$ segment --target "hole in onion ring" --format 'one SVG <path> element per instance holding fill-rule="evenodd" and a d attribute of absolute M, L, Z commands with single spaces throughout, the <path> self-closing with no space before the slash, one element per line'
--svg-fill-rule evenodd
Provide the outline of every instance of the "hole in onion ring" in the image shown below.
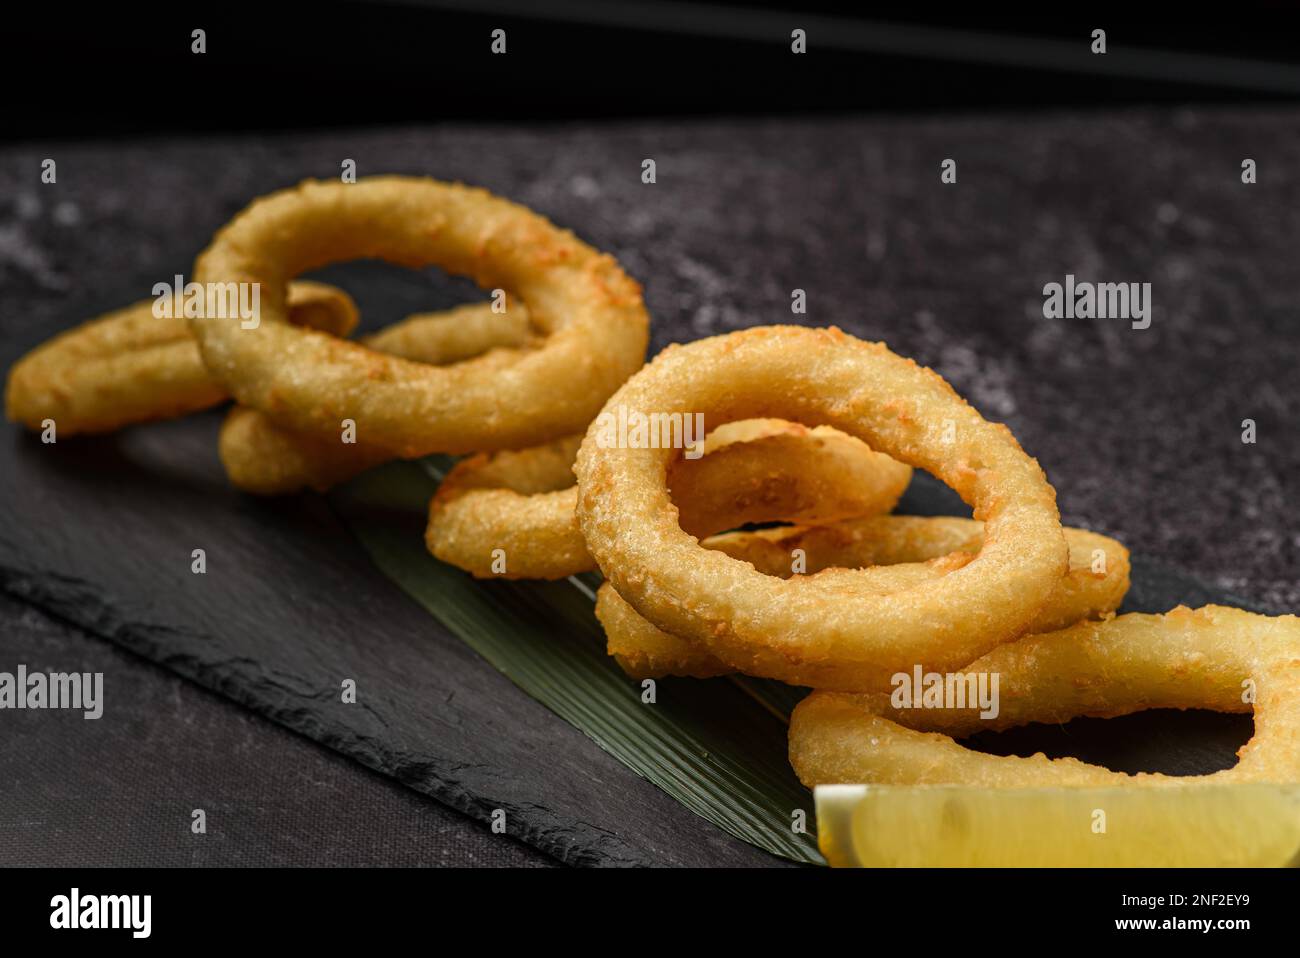
<path fill-rule="evenodd" d="M 1108 719 L 1079 717 L 1062 724 L 1033 723 L 998 732 L 987 730 L 957 741 L 966 748 L 991 755 L 1025 757 L 1041 752 L 1051 759 L 1070 757 L 1114 771 L 1130 774 L 1159 773 L 1174 776 L 1192 775 L 1233 768 L 1237 763 L 1237 751 L 1254 736 L 1254 715 L 1224 713 L 1203 709 L 1154 709 Z"/>
<path fill-rule="evenodd" d="M 347 291 L 359 307 L 360 321 L 352 338 L 358 339 L 390 327 L 405 317 L 446 312 L 472 304 L 490 305 L 492 301 L 489 294 L 468 279 L 450 274 L 436 267 L 413 269 L 376 259 L 362 259 L 336 263 L 304 273 L 301 278 L 337 286 Z M 525 325 L 531 336 L 541 340 L 546 334 L 528 315 L 524 307 Z M 524 305 L 517 296 L 509 296 L 506 301 L 507 311 L 498 315 L 508 316 L 518 306 Z M 443 359 L 438 365 L 451 365 Z"/>

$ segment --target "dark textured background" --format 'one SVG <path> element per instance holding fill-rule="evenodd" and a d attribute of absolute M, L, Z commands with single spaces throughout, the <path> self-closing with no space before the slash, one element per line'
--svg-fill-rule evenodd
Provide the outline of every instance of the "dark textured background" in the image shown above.
<path fill-rule="evenodd" d="M 1116 535 L 1138 554 L 1187 569 L 1205 581 L 1282 612 L 1300 607 L 1300 536 L 1295 523 L 1300 401 L 1293 379 L 1300 346 L 1294 259 L 1300 214 L 1300 138 L 1296 112 L 1180 112 L 972 119 L 655 123 L 510 132 L 465 128 L 6 150 L 0 157 L 0 360 L 5 365 L 54 330 L 148 294 L 151 285 L 187 268 L 210 234 L 252 197 L 311 175 L 334 176 L 343 157 L 356 159 L 360 173 L 404 172 L 471 181 L 534 207 L 617 257 L 645 285 L 657 350 L 666 343 L 767 322 L 834 323 L 934 367 L 987 416 L 1007 422 L 1057 486 L 1064 521 Z M 131 848 L 165 847 L 168 862 L 539 862 L 536 854 L 54 620 L 10 602 L 4 610 L 0 667 L 104 668 L 115 688 L 113 726 L 61 715 L 4 714 L 6 751 L 0 762 L 0 862 L 133 862 Z M 123 496 L 111 484 L 132 481 L 133 469 L 163 469 L 190 488 L 179 503 L 232 496 L 211 482 L 216 451 L 192 439 L 210 423 L 148 428 L 123 443 L 149 451 L 130 467 L 68 449 L 55 484 L 82 487 L 85 523 Z M 1137 332 L 1118 320 L 1043 320 L 1041 286 L 1070 272 L 1089 280 L 1152 282 L 1156 309 L 1151 329 Z M 368 327 L 474 295 L 462 283 L 365 265 L 331 273 L 357 295 Z M 171 780 L 202 782 L 235 822 L 200 848 L 160 838 L 173 823 L 152 809 Z M 39 536 L 48 488 L 34 477 L 30 444 L 12 428 L 4 465 L 17 484 L 2 545 Z M 6 588 L 40 602 L 30 583 L 53 570 L 7 568 Z M 1242 186 L 1238 168 L 1246 155 L 1259 162 L 1260 183 Z M 39 160 L 58 159 L 59 184 L 39 184 Z M 808 290 L 808 316 L 790 316 L 792 288 Z M 959 184 L 940 185 L 939 162 L 957 158 Z M 659 183 L 640 184 L 641 158 L 657 160 Z M 1242 445 L 1240 421 L 1258 421 L 1259 444 Z M 97 617 L 46 606 L 46 610 L 93 626 Z M 556 734 L 578 752 L 591 744 Z M 176 523 L 160 503 L 157 522 Z"/>

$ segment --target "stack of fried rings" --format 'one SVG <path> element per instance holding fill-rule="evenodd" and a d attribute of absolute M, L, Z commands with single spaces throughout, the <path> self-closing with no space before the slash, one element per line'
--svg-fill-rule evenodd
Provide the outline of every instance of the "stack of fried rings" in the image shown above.
<path fill-rule="evenodd" d="M 477 452 L 454 468 L 431 503 L 426 541 L 433 554 L 480 577 L 560 578 L 597 567 L 606 575 L 596 603 L 612 655 L 635 678 L 745 672 L 817 688 L 791 718 L 791 759 L 805 783 L 962 781 L 994 785 L 1099 783 L 1133 779 L 1077 761 L 976 756 L 950 738 L 978 727 L 973 710 L 894 710 L 885 691 L 892 675 L 912 669 L 998 671 L 1004 704 L 994 727 L 1173 706 L 1249 710 L 1242 685 L 1258 686 L 1257 734 L 1227 778 L 1293 781 L 1300 653 L 1298 621 L 1212 607 L 1157 616 L 1114 615 L 1128 588 L 1128 552 L 1113 539 L 1059 525 L 1054 490 L 1005 428 L 985 421 L 931 371 L 835 330 L 767 327 L 670 348 L 629 380 L 644 355 L 648 323 L 636 285 L 611 261 L 524 208 L 464 187 L 387 176 L 350 185 L 309 183 L 256 202 L 219 233 L 196 267 L 200 283 L 259 283 L 265 307 L 255 329 L 213 317 L 159 322 L 140 304 L 60 336 L 13 367 L 5 394 L 8 414 L 35 429 L 53 419 L 65 436 L 181 414 L 236 398 L 220 436 L 221 459 L 236 486 L 262 495 L 324 488 L 394 456 Z M 435 264 L 513 294 L 505 313 L 485 305 L 411 318 L 355 344 L 338 339 L 356 324 L 356 309 L 340 290 L 287 280 L 326 263 L 363 255 L 413 266 Z M 703 413 L 711 428 L 700 459 L 666 448 L 621 448 L 590 423 L 606 398 L 605 410 L 663 415 Z M 914 466 L 932 471 L 972 505 L 975 519 L 890 516 Z M 343 420 L 356 423 L 357 442 L 340 441 Z M 731 531 L 748 523 L 788 523 L 759 531 Z"/>
<path fill-rule="evenodd" d="M 593 425 L 577 455 L 578 520 L 587 548 L 607 578 L 597 605 L 614 653 L 633 674 L 745 672 L 816 687 L 791 718 L 791 760 L 804 783 L 962 783 L 998 786 L 1137 783 L 1165 785 L 1196 780 L 1155 775 L 1126 776 L 1070 759 L 995 757 L 967 751 L 953 737 L 1037 721 L 1061 722 L 1079 715 L 1109 717 L 1158 706 L 1255 712 L 1257 735 L 1240 751 L 1240 764 L 1209 779 L 1295 782 L 1300 776 L 1300 620 L 1214 607 L 1156 615 L 1113 615 L 1127 588 L 1127 554 L 1120 545 L 1090 533 L 1066 529 L 1063 547 L 1051 486 L 1006 429 L 986 423 L 934 373 L 836 330 L 762 328 L 670 348 L 628 382 L 606 405 L 626 416 L 701 411 L 710 422 L 758 415 L 831 425 L 898 460 L 931 471 L 971 504 L 978 523 L 882 516 L 812 527 L 736 533 L 698 542 L 677 522 L 670 484 L 671 451 L 611 447 Z M 1000 675 L 1001 709 L 997 721 L 983 726 L 979 708 L 896 709 L 888 691 L 892 675 L 918 667 L 942 673 L 957 668 Z M 804 553 L 799 576 L 780 568 L 797 549 Z"/>
<path fill-rule="evenodd" d="M 607 575 L 596 605 L 614 656 L 634 677 L 716 675 L 735 670 L 856 692 L 818 691 L 796 711 L 791 724 L 791 758 L 805 783 L 971 781 L 994 785 L 1129 780 L 1125 776 L 1072 760 L 1012 759 L 970 753 L 941 732 L 963 735 L 981 726 L 976 710 L 893 710 L 883 689 L 891 671 L 943 660 L 943 640 L 935 636 L 890 661 L 876 675 L 855 679 L 863 637 L 879 635 L 865 620 L 845 629 L 831 618 L 872 612 L 872 602 L 923 607 L 984 556 L 988 538 L 982 521 L 879 515 L 893 504 L 905 476 L 865 481 L 865 472 L 886 464 L 863 441 L 948 479 L 988 523 L 997 515 L 980 497 L 1002 497 L 996 468 L 1024 482 L 1041 503 L 1041 475 L 1004 430 L 982 422 L 936 376 L 840 333 L 793 330 L 755 330 L 671 350 L 632 379 L 606 406 L 646 413 L 703 412 L 719 421 L 698 461 L 664 450 L 603 448 L 594 427 L 581 445 L 577 491 L 567 473 L 576 441 L 464 460 L 450 476 L 431 504 L 428 543 L 434 553 L 480 576 L 490 576 L 488 554 L 497 547 L 522 561 L 497 574 L 553 578 L 584 571 L 595 561 Z M 1128 552 L 1111 538 L 1066 528 L 1067 570 L 1055 575 L 1043 603 L 1025 605 L 1003 589 L 984 601 L 1006 601 L 1025 615 L 1010 639 L 994 641 L 983 658 L 954 660 L 970 669 L 999 671 L 1004 704 L 999 728 L 1031 721 L 1063 721 L 1076 715 L 1112 716 L 1151 707 L 1207 707 L 1237 712 L 1251 708 L 1242 687 L 1263 682 L 1256 708 L 1260 731 L 1227 779 L 1294 779 L 1297 770 L 1286 748 L 1269 748 L 1300 726 L 1293 700 L 1300 660 L 1300 630 L 1294 616 L 1271 619 L 1229 609 L 1176 610 L 1164 616 L 1113 615 L 1128 588 Z M 827 365 L 804 371 L 805 382 L 825 383 L 837 365 L 883 365 L 877 398 L 844 386 L 820 409 L 783 367 L 819 353 Z M 780 577 L 790 590 L 821 586 L 819 611 L 789 631 L 761 628 L 799 600 L 796 591 L 760 598 L 765 577 Z M 739 580 L 691 591 L 690 570 L 707 558 Z M 748 532 L 714 533 L 743 523 L 790 518 L 802 524 Z M 811 428 L 776 419 L 735 421 L 735 417 L 776 415 L 835 424 Z M 754 377 L 755 405 L 736 406 L 746 375 Z M 983 626 L 994 611 L 973 603 L 966 619 Z M 975 444 L 1002 441 L 1008 447 L 998 458 Z M 754 604 L 749 620 L 721 603 Z M 932 388 L 920 395 L 905 382 L 914 375 Z M 1146 775 L 1134 778 L 1146 785 L 1181 780 Z M 947 470 L 927 442 L 954 458 Z M 653 490 L 642 498 L 629 493 L 640 482 Z M 774 655 L 768 646 L 783 638 L 785 655 Z M 771 387 L 772 368 L 788 377 Z M 579 536 L 570 512 L 577 497 Z M 746 634 L 737 622 L 758 623 Z"/>

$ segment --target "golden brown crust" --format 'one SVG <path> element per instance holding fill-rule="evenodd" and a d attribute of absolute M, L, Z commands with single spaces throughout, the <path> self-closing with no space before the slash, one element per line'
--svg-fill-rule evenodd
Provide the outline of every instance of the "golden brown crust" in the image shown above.
<path fill-rule="evenodd" d="M 477 189 L 420 178 L 386 176 L 345 183 L 309 181 L 255 201 L 221 230 L 195 264 L 196 282 L 259 284 L 261 315 L 255 329 L 227 319 L 203 316 L 190 321 L 208 367 L 242 404 L 257 408 L 291 430 L 328 435 L 349 418 L 367 442 L 405 457 L 519 447 L 577 432 L 588 423 L 606 397 L 643 362 L 649 325 L 639 288 L 614 261 L 528 209 Z M 545 342 L 490 375 L 469 363 L 439 367 L 381 354 L 362 345 L 294 328 L 284 322 L 283 292 L 286 279 L 335 261 L 372 257 L 411 267 L 435 265 L 475 280 L 481 287 L 505 289 L 528 305 L 534 324 L 546 334 Z"/>
<path fill-rule="evenodd" d="M 865 576 L 852 578 L 851 587 L 886 595 L 938 578 L 966 564 L 980 549 L 983 525 L 971 519 L 886 515 L 816 527 L 784 527 L 767 530 L 727 533 L 704 540 L 701 545 L 724 553 L 768 575 L 790 578 L 796 550 L 805 574 L 827 576 L 832 569 L 867 569 Z M 1069 526 L 1064 530 L 1071 557 L 1071 567 L 1029 627 L 1029 632 L 1044 632 L 1115 611 L 1129 589 L 1129 550 L 1111 538 Z M 632 677 L 640 679 L 673 675 L 718 675 L 731 671 L 702 645 L 659 630 L 638 615 L 607 582 L 598 593 L 597 611 L 605 628 L 609 651 Z"/>
<path fill-rule="evenodd" d="M 852 689 L 871 687 L 901 666 L 922 657 L 940 667 L 961 665 L 1024 632 L 1068 569 L 1068 551 L 1059 523 L 1054 492 L 1036 462 L 1023 452 L 1007 429 L 984 420 L 937 375 L 877 344 L 865 343 L 831 328 L 763 327 L 668 348 L 612 396 L 605 408 L 643 416 L 703 413 L 707 422 L 770 416 L 833 426 L 912 466 L 927 469 L 963 496 L 986 526 L 980 553 L 941 579 L 886 596 L 856 593 L 847 584 L 854 574 L 780 580 L 699 544 L 679 527 L 665 481 L 669 449 L 611 447 L 598 421 L 589 431 L 577 458 L 579 522 L 589 549 L 619 594 L 656 627 L 704 645 L 720 660 L 746 673 L 817 687 Z"/>
<path fill-rule="evenodd" d="M 28 353 L 11 368 L 6 385 L 5 400 L 7 417 L 37 431 L 46 419 L 54 420 L 60 437 L 112 431 L 134 423 L 178 417 L 219 404 L 230 396 L 205 368 L 197 345 L 178 309 L 170 316 L 156 317 L 152 298 L 105 314 L 57 336 Z M 289 322 L 346 336 L 356 326 L 358 315 L 354 301 L 340 289 L 304 280 L 288 287 Z"/>
<path fill-rule="evenodd" d="M 701 459 L 678 458 L 669 465 L 668 483 L 684 530 L 691 536 L 701 536 L 753 522 L 788 520 L 808 522 L 871 514 L 891 509 L 909 481 L 912 470 L 838 431 L 770 420 L 726 424 L 708 436 Z M 479 577 L 558 579 L 595 568 L 574 513 L 577 497 L 571 465 L 582 437 L 578 437 L 521 451 L 478 455 L 460 463 L 446 478 L 431 503 L 425 542 L 434 555 Z"/>
<path fill-rule="evenodd" d="M 322 491 L 394 457 L 391 452 L 370 442 L 358 423 L 355 443 L 343 443 L 342 423 L 326 433 L 302 432 L 282 425 L 258 410 L 236 405 L 225 420 L 219 438 L 219 454 L 232 485 L 258 495 L 283 495 L 306 489 Z M 522 351 L 532 347 L 536 340 L 524 305 L 511 302 L 506 312 L 497 312 L 490 302 L 467 304 L 443 312 L 417 314 L 363 338 L 371 349 L 394 353 L 414 361 L 437 365 L 462 364 L 486 376 L 510 366 Z"/>
<path fill-rule="evenodd" d="M 1143 785 L 1175 785 L 1197 782 L 1300 781 L 1300 695 L 1300 619 L 1294 616 L 1267 617 L 1229 608 L 1209 606 L 1196 610 L 1180 607 L 1162 615 L 1129 614 L 1027 637 L 995 649 L 961 671 L 999 676 L 998 716 L 983 720 L 976 709 L 894 709 L 889 694 L 814 693 L 796 708 L 790 724 L 790 760 L 807 786 L 837 783 L 922 784 L 956 783 L 992 787 Z M 1127 775 L 1069 758 L 1049 760 L 1041 753 L 1027 758 L 995 756 L 967 749 L 954 740 L 984 729 L 998 730 L 1034 722 L 1062 723 L 1076 716 L 1112 717 L 1152 708 L 1203 708 L 1227 712 L 1251 712 L 1253 696 L 1255 735 L 1239 752 L 1235 767 L 1204 776 Z"/>

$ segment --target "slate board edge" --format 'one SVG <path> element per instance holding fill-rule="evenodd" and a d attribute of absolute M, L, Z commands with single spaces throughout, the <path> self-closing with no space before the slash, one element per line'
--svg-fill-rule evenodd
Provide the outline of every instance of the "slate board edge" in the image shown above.
<path fill-rule="evenodd" d="M 35 574 L 0 565 L 0 588 L 8 595 L 164 667 L 319 744 L 321 744 L 485 824 L 496 808 L 505 808 L 507 820 L 524 824 L 511 834 L 562 863 L 582 867 L 605 866 L 648 867 L 663 863 L 635 855 L 615 836 L 581 822 L 570 822 L 548 817 L 537 806 L 519 807 L 498 801 L 486 802 L 457 784 L 455 762 L 441 766 L 435 761 L 405 764 L 376 742 L 374 751 L 345 746 L 318 723 L 310 721 L 310 712 L 290 705 L 287 693 L 278 704 L 246 692 L 237 668 L 228 664 L 220 670 L 206 666 L 191 657 L 170 653 L 164 639 L 168 629 L 124 620 L 92 583 L 46 570 Z M 1196 583 L 1214 601 L 1264 613 L 1269 610 L 1214 587 Z M 1135 557 L 1135 564 L 1139 563 L 1157 574 L 1170 575 L 1191 584 L 1196 580 L 1160 561 Z M 780 866 L 794 864 L 754 848 Z"/>
<path fill-rule="evenodd" d="M 489 823 L 493 809 L 504 808 L 509 822 L 524 823 L 510 834 L 562 863 L 580 867 L 653 866 L 661 863 L 635 855 L 615 836 L 585 823 L 548 818 L 538 806 L 516 807 L 500 801 L 484 802 L 458 784 L 454 762 L 442 768 L 435 761 L 406 765 L 377 747 L 373 752 L 343 747 L 302 709 L 288 706 L 288 694 L 279 704 L 247 694 L 236 669 L 228 665 L 219 671 L 188 657 L 171 654 L 164 640 L 165 628 L 125 621 L 91 583 L 47 571 L 32 573 L 0 566 L 0 587 L 6 594 L 166 668 L 317 743 L 357 761 L 480 822 Z"/>

